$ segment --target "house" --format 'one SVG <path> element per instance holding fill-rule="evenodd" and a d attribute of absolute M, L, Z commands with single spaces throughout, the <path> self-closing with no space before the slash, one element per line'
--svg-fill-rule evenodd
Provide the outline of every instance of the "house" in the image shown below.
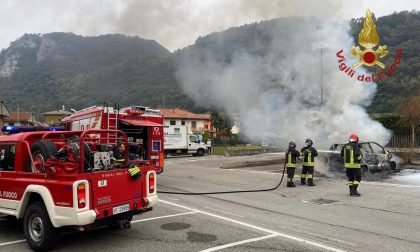
<path fill-rule="evenodd" d="M 10 116 L 5 118 L 4 119 L 4 126 L 10 125 L 11 126 L 36 126 L 40 124 L 34 116 L 32 112 L 10 112 Z"/>
<path fill-rule="evenodd" d="M 216 137 L 216 132 L 212 125 L 210 115 L 208 114 L 198 114 L 179 108 L 175 108 L 173 109 L 160 109 L 161 113 L 164 118 L 164 124 L 169 126 L 170 125 L 184 125 L 189 126 L 193 133 L 200 134 L 205 132 L 209 132 L 212 138 Z"/>
<path fill-rule="evenodd" d="M 10 116 L 11 115 L 10 112 L 3 102 L 4 101 L 0 101 L 0 127 L 2 127 L 6 125 L 4 121 L 5 119 L 6 118 Z M 0 136 L 2 133 L 3 132 L 0 132 Z"/>
<path fill-rule="evenodd" d="M 72 112 L 68 111 L 65 110 L 64 105 L 62 110 L 56 110 L 43 113 L 42 114 L 44 117 L 44 122 L 50 125 L 60 125 L 62 119 L 72 114 Z"/>

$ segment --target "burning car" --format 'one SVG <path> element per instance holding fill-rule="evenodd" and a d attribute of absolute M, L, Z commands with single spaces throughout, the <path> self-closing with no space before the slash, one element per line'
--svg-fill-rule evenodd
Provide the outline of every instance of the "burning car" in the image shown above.
<path fill-rule="evenodd" d="M 397 170 L 397 164 L 393 159 L 393 155 L 387 150 L 382 146 L 375 142 L 361 142 L 359 144 L 362 150 L 363 158 L 361 163 L 361 167 L 363 172 L 369 171 L 372 172 L 378 172 L 388 170 Z M 326 156 L 326 163 L 329 170 L 344 171 L 343 159 L 340 154 L 340 152 L 344 144 L 333 144 L 330 149 Z"/>

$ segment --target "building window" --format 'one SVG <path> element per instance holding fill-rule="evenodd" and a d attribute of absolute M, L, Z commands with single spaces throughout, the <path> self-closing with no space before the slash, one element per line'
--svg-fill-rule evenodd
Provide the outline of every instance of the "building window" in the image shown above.
<path fill-rule="evenodd" d="M 196 129 L 197 125 L 197 122 L 196 121 L 192 121 L 191 124 L 192 129 Z"/>
<path fill-rule="evenodd" d="M 205 129 L 208 129 L 209 128 L 207 124 L 205 125 Z"/>
<path fill-rule="evenodd" d="M 181 125 L 185 125 L 185 120 L 182 120 L 181 123 Z"/>
<path fill-rule="evenodd" d="M 10 126 L 14 126 L 14 123 L 12 122 L 7 124 Z"/>
<path fill-rule="evenodd" d="M 176 125 L 176 121 L 172 120 L 170 121 L 170 125 Z"/>

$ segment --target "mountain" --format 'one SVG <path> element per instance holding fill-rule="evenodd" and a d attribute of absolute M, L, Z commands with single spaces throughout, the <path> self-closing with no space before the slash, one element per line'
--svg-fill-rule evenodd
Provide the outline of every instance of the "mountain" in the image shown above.
<path fill-rule="evenodd" d="M 10 47 L 0 52 L 0 96 L 12 109 L 18 105 L 11 103 L 11 97 L 18 97 L 21 110 L 28 110 L 38 113 L 56 109 L 64 105 L 68 108 L 78 109 L 107 102 L 111 104 L 117 103 L 122 106 L 134 104 L 157 107 L 163 103 L 163 93 L 165 93 L 165 104 L 174 105 L 192 106 L 192 102 L 184 96 L 174 77 L 175 68 L 172 55 L 169 51 L 155 41 L 121 35 L 106 35 L 94 37 L 84 37 L 69 33 L 49 33 L 47 34 L 26 34 L 17 40 L 11 43 Z"/>
<path fill-rule="evenodd" d="M 13 103 L 12 98 L 17 97 L 21 110 L 31 111 L 39 113 L 60 108 L 63 104 L 68 108 L 78 109 L 107 102 L 111 104 L 118 103 L 122 106 L 134 104 L 155 107 L 172 107 L 177 106 L 200 111 L 184 93 L 176 77 L 176 64 L 182 55 L 199 51 L 214 52 L 216 57 L 220 55 L 222 63 L 229 64 L 229 55 L 241 50 L 251 51 L 256 54 L 264 52 L 263 47 L 267 46 L 264 42 L 265 31 L 284 23 L 294 23 L 288 18 L 282 18 L 227 29 L 227 30 L 198 38 L 194 45 L 172 53 L 155 41 L 142 39 L 138 37 L 119 35 L 105 35 L 93 37 L 84 37 L 69 33 L 26 34 L 12 43 L 9 48 L 0 51 L 0 98 L 8 105 L 10 110 L 15 110 L 17 104 Z M 398 48 L 403 48 L 403 57 L 396 73 L 391 77 L 378 82 L 378 92 L 369 108 L 369 112 L 393 112 L 408 95 L 420 93 L 420 15 L 418 11 L 406 11 L 378 18 L 376 22 L 378 32 L 381 36 L 381 44 L 387 45 L 390 53 L 383 62 L 388 66 L 392 65 L 394 57 L 392 53 Z M 355 41 L 363 23 L 363 19 L 350 20 Z"/>

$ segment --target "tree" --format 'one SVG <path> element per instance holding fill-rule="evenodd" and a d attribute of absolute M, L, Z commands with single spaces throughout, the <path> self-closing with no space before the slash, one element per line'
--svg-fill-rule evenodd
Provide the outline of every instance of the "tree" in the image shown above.
<path fill-rule="evenodd" d="M 412 154 L 414 150 L 416 138 L 415 137 L 415 132 L 416 128 L 420 125 L 420 96 L 413 96 L 404 103 L 401 107 L 402 116 L 401 121 L 408 124 L 410 126 L 411 130 L 411 153 L 410 153 L 408 162 L 411 163 L 412 155 Z"/>
<path fill-rule="evenodd" d="M 226 113 L 222 112 L 212 112 L 210 118 L 211 116 L 212 123 L 216 130 L 217 135 L 222 135 L 230 137 L 232 124 L 228 117 Z"/>

